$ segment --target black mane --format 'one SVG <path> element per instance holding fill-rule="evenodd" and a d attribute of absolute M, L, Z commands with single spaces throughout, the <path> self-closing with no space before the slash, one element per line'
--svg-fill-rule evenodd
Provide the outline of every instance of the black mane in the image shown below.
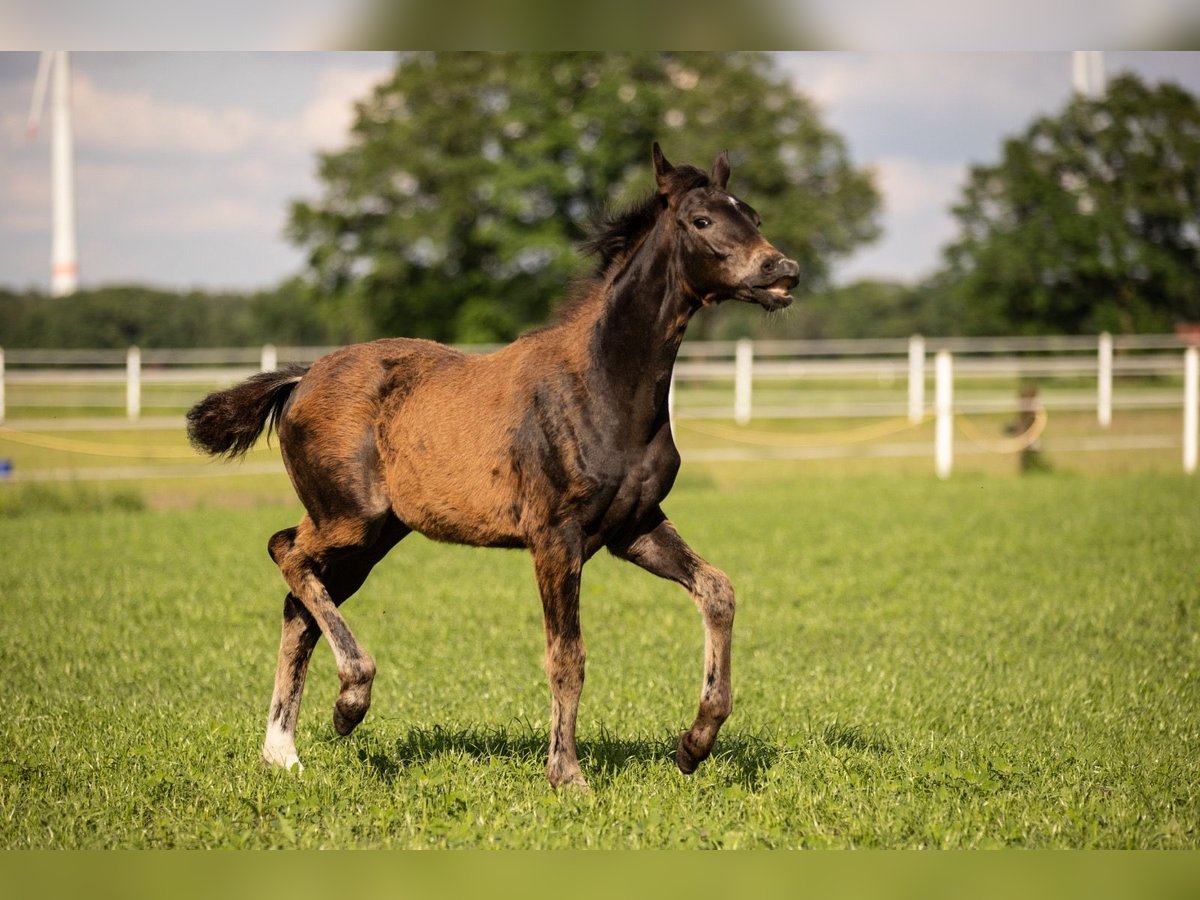
<path fill-rule="evenodd" d="M 581 248 L 585 255 L 597 255 L 599 259 L 595 273 L 597 277 L 602 276 L 652 229 L 664 205 L 664 200 L 657 191 L 653 191 L 637 202 L 619 210 L 605 212 L 598 216 L 591 229 L 592 235 L 582 242 Z M 711 185 L 709 175 L 700 169 L 685 164 L 675 168 L 672 187 L 672 192 L 682 192 Z"/>
<path fill-rule="evenodd" d="M 589 229 L 592 234 L 578 245 L 584 255 L 600 257 L 593 273 L 576 276 L 569 284 L 564 299 L 555 306 L 550 323 L 525 333 L 532 334 L 571 320 L 594 301 L 597 288 L 614 265 L 619 265 L 653 228 L 666 203 L 664 197 L 656 191 L 651 191 L 640 200 L 623 208 L 598 213 Z M 710 186 L 712 180 L 703 170 L 689 165 L 680 165 L 673 170 L 670 191 L 679 192 Z"/>

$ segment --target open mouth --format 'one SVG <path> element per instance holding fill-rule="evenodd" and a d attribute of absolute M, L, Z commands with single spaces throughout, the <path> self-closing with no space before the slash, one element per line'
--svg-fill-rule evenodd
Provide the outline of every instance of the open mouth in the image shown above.
<path fill-rule="evenodd" d="M 738 292 L 737 297 L 745 301 L 758 303 L 766 309 L 771 310 L 784 308 L 791 303 L 793 299 L 789 291 L 798 284 L 798 279 L 793 276 L 783 276 L 769 283 L 762 285 L 748 285 Z"/>

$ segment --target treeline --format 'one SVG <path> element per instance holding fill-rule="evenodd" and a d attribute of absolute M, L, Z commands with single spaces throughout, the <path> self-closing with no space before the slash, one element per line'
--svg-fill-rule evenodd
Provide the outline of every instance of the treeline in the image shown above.
<path fill-rule="evenodd" d="M 175 348 L 252 346 L 270 342 L 285 345 L 321 345 L 339 343 L 336 327 L 322 317 L 302 282 L 290 280 L 273 289 L 242 293 L 234 292 L 175 291 L 136 285 L 116 285 L 80 291 L 68 297 L 51 297 L 35 291 L 22 292 L 0 289 L 0 346 L 8 348 L 121 348 L 135 345 L 144 348 Z"/>
<path fill-rule="evenodd" d="M 0 347 L 12 348 L 174 348 L 255 346 L 270 342 L 282 346 L 343 344 L 355 339 L 413 335 L 401 325 L 392 333 L 348 334 L 344 325 L 302 281 L 294 278 L 273 289 L 250 292 L 173 291 L 136 285 L 116 285 L 81 291 L 69 297 L 55 298 L 35 291 L 17 292 L 0 288 Z M 791 308 L 766 317 L 758 309 L 732 302 L 701 313 L 690 334 L 691 339 L 729 339 L 746 336 L 782 339 L 901 337 L 914 333 L 948 335 L 963 333 L 956 318 L 929 288 L 882 281 L 863 281 L 798 299 Z M 544 319 L 514 317 L 515 333 L 544 324 Z M 470 333 L 452 338 L 470 343 Z"/>
<path fill-rule="evenodd" d="M 70 297 L 54 298 L 34 291 L 22 292 L 0 289 L 0 348 L 169 348 L 254 346 L 269 343 L 285 346 L 341 345 L 353 340 L 416 334 L 401 323 L 395 330 L 349 333 L 345 322 L 302 281 L 294 278 L 273 289 L 250 292 L 173 291 L 134 285 L 117 285 L 81 291 Z M 889 281 L 863 280 L 798 298 L 791 307 L 764 317 L 760 309 L 731 301 L 700 313 L 689 332 L 689 340 L 740 338 L 803 339 L 905 337 L 915 333 L 938 336 L 1043 333 L 1075 333 L 1070 329 L 1056 330 L 1050 322 L 1032 320 L 1009 322 L 1002 328 L 981 328 L 958 307 L 957 297 L 932 281 L 913 285 Z M 1144 322 L 1143 332 L 1170 332 L 1174 321 L 1165 315 Z M 512 317 L 513 335 L 545 323 L 544 318 Z M 481 339 L 469 333 L 453 334 L 450 339 L 468 343 Z M 488 340 L 507 340 L 511 335 L 495 335 Z M 1099 322 L 1088 333 L 1108 326 Z"/>

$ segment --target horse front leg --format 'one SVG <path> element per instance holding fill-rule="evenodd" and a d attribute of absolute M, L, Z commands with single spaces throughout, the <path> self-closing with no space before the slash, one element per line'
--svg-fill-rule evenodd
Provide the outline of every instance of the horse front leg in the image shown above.
<path fill-rule="evenodd" d="M 657 510 L 637 528 L 609 546 L 611 552 L 660 577 L 677 582 L 688 590 L 702 617 L 705 629 L 704 670 L 698 713 L 690 729 L 680 735 L 676 755 L 677 766 L 684 773 L 690 775 L 711 752 L 720 728 L 732 711 L 731 668 L 731 648 L 735 601 L 732 585 L 725 573 L 699 557 L 680 536 L 661 510 Z"/>
<path fill-rule="evenodd" d="M 581 633 L 579 614 L 580 583 L 583 558 L 581 541 L 556 537 L 533 548 L 535 573 L 543 605 L 546 648 L 545 666 L 552 696 L 549 750 L 546 771 L 548 780 L 553 787 L 567 786 L 587 790 L 588 786 L 578 763 L 575 736 L 578 705 L 583 686 L 586 655 Z"/>

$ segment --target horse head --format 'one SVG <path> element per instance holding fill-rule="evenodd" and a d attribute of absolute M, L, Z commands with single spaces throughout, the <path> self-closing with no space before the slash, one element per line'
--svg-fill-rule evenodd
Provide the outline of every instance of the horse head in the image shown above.
<path fill-rule="evenodd" d="M 674 166 L 664 156 L 656 142 L 653 146 L 653 161 L 659 200 L 672 227 L 667 230 L 676 242 L 680 269 L 690 292 L 705 305 L 731 299 L 760 304 L 766 310 L 782 309 L 791 303 L 790 290 L 798 284 L 799 266 L 774 247 L 758 230 L 762 220 L 753 208 L 727 191 L 730 167 L 727 153 L 723 151 L 716 159 L 709 174 L 691 165 Z"/>

